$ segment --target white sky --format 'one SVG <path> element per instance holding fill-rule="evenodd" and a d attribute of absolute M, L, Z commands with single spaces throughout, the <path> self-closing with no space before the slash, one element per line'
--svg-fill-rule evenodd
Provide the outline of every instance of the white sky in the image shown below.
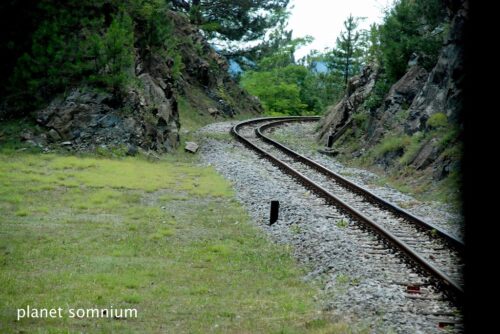
<path fill-rule="evenodd" d="M 351 12 L 353 16 L 366 17 L 366 19 L 360 24 L 360 28 L 367 29 L 372 22 L 381 23 L 384 9 L 388 7 L 392 2 L 391 0 L 291 0 L 291 5 L 293 6 L 289 20 L 288 29 L 293 29 L 293 38 L 302 37 L 309 35 L 314 37 L 314 41 L 310 44 L 296 51 L 296 60 L 308 54 L 310 50 L 315 49 L 322 51 L 327 47 L 331 47 L 335 46 L 335 41 L 343 28 L 343 23 Z"/>

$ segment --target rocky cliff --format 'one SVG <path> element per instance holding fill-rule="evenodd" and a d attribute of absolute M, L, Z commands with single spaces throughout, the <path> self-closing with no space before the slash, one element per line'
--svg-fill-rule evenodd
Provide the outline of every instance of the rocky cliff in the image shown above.
<path fill-rule="evenodd" d="M 434 113 L 441 112 L 446 114 L 449 120 L 456 123 L 460 122 L 460 114 L 463 103 L 464 67 L 464 29 L 468 17 L 467 12 L 467 3 L 463 1 L 461 6 L 448 6 L 449 14 L 452 18 L 450 25 L 450 30 L 446 38 L 437 63 L 427 78 L 425 84 L 413 101 L 410 107 L 408 120 L 406 123 L 406 132 L 413 133 L 420 130 L 424 130 L 426 122 Z"/>
<path fill-rule="evenodd" d="M 378 106 L 372 107 L 370 103 L 380 71 L 376 65 L 368 65 L 359 76 L 351 78 L 345 95 L 339 103 L 329 108 L 320 123 L 318 138 L 321 144 L 325 144 L 331 135 L 335 140 L 334 148 L 342 159 L 357 159 L 363 164 L 373 165 L 381 167 L 387 172 L 397 172 L 414 170 L 432 174 L 432 180 L 439 181 L 452 174 L 456 176 L 459 172 L 461 149 L 460 130 L 462 126 L 461 118 L 463 93 L 464 27 L 467 21 L 467 1 L 456 1 L 448 7 L 450 18 L 449 31 L 446 37 L 437 62 L 429 73 L 419 63 L 419 55 L 415 54 L 409 62 L 406 74 L 393 85 Z"/>
<path fill-rule="evenodd" d="M 181 41 L 179 48 L 184 66 L 181 77 L 177 80 L 177 87 L 180 94 L 187 99 L 192 106 L 201 113 L 207 113 L 211 115 L 232 116 L 245 112 L 260 114 L 263 110 L 259 101 L 244 90 L 231 78 L 228 71 L 229 65 L 226 59 L 220 55 L 208 44 L 198 28 L 190 23 L 186 17 L 172 12 L 170 17 L 175 29 L 174 33 Z"/>
<path fill-rule="evenodd" d="M 371 65 L 363 68 L 361 75 L 351 78 L 348 83 L 344 97 L 335 105 L 330 107 L 320 122 L 319 139 L 326 142 L 326 138 L 330 135 L 334 135 L 338 138 L 343 130 L 352 123 L 352 117 L 362 105 L 372 92 L 378 75 L 378 69 L 376 65 Z"/>
<path fill-rule="evenodd" d="M 44 137 L 50 143 L 62 143 L 66 146 L 81 151 L 92 150 L 98 147 L 104 148 L 111 147 L 126 147 L 129 153 L 136 152 L 139 147 L 148 150 L 167 152 L 176 148 L 179 141 L 179 114 L 174 90 L 175 82 L 171 75 L 172 62 L 154 55 L 147 63 L 136 55 L 135 68 L 135 75 L 139 83 L 128 90 L 124 96 L 115 96 L 111 94 L 81 87 L 73 88 L 67 96 L 55 98 L 49 106 L 37 112 L 36 116 L 37 122 L 45 128 L 47 133 Z"/>
<path fill-rule="evenodd" d="M 112 94 L 81 86 L 73 87 L 63 96 L 56 97 L 46 108 L 35 112 L 36 119 L 45 132 L 35 137 L 29 135 L 25 136 L 40 146 L 53 144 L 60 145 L 79 151 L 87 151 L 99 148 L 123 148 L 130 154 L 134 154 L 139 148 L 159 152 L 168 152 L 174 150 L 179 144 L 179 136 L 182 119 L 179 114 L 178 99 L 183 96 L 198 113 L 231 117 L 241 112 L 261 113 L 260 103 L 244 91 L 228 75 L 228 65 L 226 59 L 218 54 L 205 40 L 197 28 L 182 14 L 170 12 L 167 14 L 173 24 L 175 37 L 180 43 L 175 46 L 180 58 L 176 59 L 147 50 L 136 49 L 134 57 L 134 82 L 126 91 L 119 94 Z"/>

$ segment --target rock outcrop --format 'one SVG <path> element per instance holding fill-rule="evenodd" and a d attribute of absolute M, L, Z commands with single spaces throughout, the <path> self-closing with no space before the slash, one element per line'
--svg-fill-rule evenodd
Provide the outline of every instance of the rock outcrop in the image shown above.
<path fill-rule="evenodd" d="M 371 93 L 375 84 L 378 74 L 378 67 L 375 65 L 371 65 L 364 68 L 361 74 L 350 79 L 348 83 L 346 93 L 342 100 L 327 110 L 326 115 L 321 121 L 320 124 L 319 137 L 321 141 L 325 141 L 328 135 L 338 133 L 351 120 L 352 116 Z"/>
<path fill-rule="evenodd" d="M 388 130 L 399 132 L 404 128 L 404 121 L 403 117 L 398 118 L 397 115 L 405 112 L 412 103 L 415 97 L 421 90 L 427 80 L 428 72 L 417 64 L 410 67 L 403 77 L 392 86 L 385 98 L 382 105 L 378 108 L 370 111 L 370 116 L 367 131 L 366 138 L 370 146 L 376 144 Z"/>
<path fill-rule="evenodd" d="M 464 28 L 467 18 L 467 5 L 465 2 L 462 6 L 456 7 L 449 6 L 450 15 L 453 17 L 450 26 L 450 31 L 445 41 L 436 65 L 431 72 L 423 88 L 410 105 L 408 122 L 406 122 L 406 132 L 413 133 L 424 128 L 427 120 L 433 113 L 440 112 L 445 113 L 451 121 L 458 122 L 460 117 L 460 112 L 463 102 L 464 60 Z"/>
<path fill-rule="evenodd" d="M 136 84 L 130 86 L 127 91 L 114 94 L 105 93 L 83 86 L 73 88 L 63 97 L 56 98 L 45 108 L 34 113 L 37 121 L 46 130 L 43 138 L 34 141 L 60 144 L 64 142 L 66 147 L 80 151 L 87 151 L 99 148 L 125 147 L 129 153 L 137 152 L 138 148 L 160 152 L 170 152 L 178 147 L 181 122 L 178 104 L 179 97 L 184 98 L 193 110 L 201 114 L 228 117 L 244 112 L 257 114 L 263 111 L 259 101 L 244 91 L 228 74 L 228 64 L 225 58 L 217 53 L 206 41 L 198 29 L 189 23 L 188 18 L 178 13 L 168 12 L 169 18 L 173 24 L 175 37 L 182 42 L 175 48 L 181 59 L 173 59 L 150 50 L 136 49 L 134 71 Z"/>
<path fill-rule="evenodd" d="M 417 170 L 430 169 L 435 179 L 440 180 L 459 167 L 459 140 L 457 129 L 461 128 L 461 117 L 463 93 L 464 31 L 468 16 L 467 12 L 468 8 L 466 0 L 450 1 L 447 6 L 450 18 L 449 31 L 445 39 L 436 64 L 429 73 L 419 65 L 419 56 L 415 54 L 409 62 L 406 74 L 392 86 L 379 107 L 373 108 L 367 103 L 379 75 L 377 69 L 372 66 L 366 67 L 361 75 L 351 79 L 344 97 L 339 103 L 328 110 L 326 115 L 320 122 L 320 129 L 318 133 L 318 139 L 323 145 L 331 134 L 337 139 L 347 125 L 354 129 L 339 139 L 347 142 L 351 139 L 349 149 L 342 152 L 342 143 L 338 142 L 339 153 L 353 157 L 360 157 L 371 152 L 379 144 L 378 151 L 381 156 L 375 158 L 374 162 L 386 169 L 408 165 Z M 433 126 L 432 116 L 442 122 Z M 404 160 L 399 159 L 407 152 Z"/>
<path fill-rule="evenodd" d="M 136 152 L 138 147 L 159 152 L 168 152 L 173 150 L 179 145 L 179 115 L 176 98 L 173 93 L 173 82 L 170 72 L 173 64 L 166 60 L 154 56 L 147 64 L 137 58 L 136 65 L 136 75 L 140 84 L 136 87 L 130 88 L 120 100 L 110 94 L 83 88 L 75 88 L 64 98 L 57 98 L 47 107 L 36 113 L 37 122 L 47 129 L 49 143 L 70 142 L 73 149 L 81 151 L 93 150 L 98 147 L 104 148 L 111 147 L 127 147 L 128 152 Z"/>
<path fill-rule="evenodd" d="M 185 96 L 189 103 L 201 113 L 213 116 L 232 116 L 244 112 L 249 113 L 260 114 L 263 110 L 259 100 L 246 92 L 231 78 L 228 71 L 229 65 L 225 57 L 216 52 L 214 48 L 209 45 L 197 27 L 189 23 L 187 18 L 171 11 L 170 18 L 173 23 L 175 35 L 183 41 L 179 48 L 184 68 L 177 86 L 181 95 Z"/>

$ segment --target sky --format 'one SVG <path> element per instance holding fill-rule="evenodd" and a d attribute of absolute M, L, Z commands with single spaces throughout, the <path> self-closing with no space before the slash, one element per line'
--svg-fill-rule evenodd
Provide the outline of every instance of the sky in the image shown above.
<path fill-rule="evenodd" d="M 335 46 L 335 42 L 340 33 L 343 28 L 343 23 L 351 12 L 353 16 L 363 17 L 367 18 L 360 24 L 360 28 L 368 29 L 371 23 L 381 23 L 383 18 L 383 11 L 393 2 L 390 0 L 291 0 L 292 7 L 288 25 L 288 29 L 293 29 L 293 38 L 302 37 L 309 35 L 314 37 L 314 42 L 296 51 L 295 56 L 297 60 L 308 54 L 310 50 L 315 49 L 322 51 L 327 47 L 329 48 Z"/>

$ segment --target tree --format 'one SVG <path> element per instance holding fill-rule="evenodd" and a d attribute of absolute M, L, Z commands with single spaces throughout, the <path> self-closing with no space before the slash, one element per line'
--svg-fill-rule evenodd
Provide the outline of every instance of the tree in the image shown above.
<path fill-rule="evenodd" d="M 259 60 L 272 55 L 278 52 L 282 52 L 284 51 L 289 54 L 289 61 L 293 63 L 294 61 L 294 52 L 296 48 L 300 46 L 299 43 L 308 43 L 310 37 L 308 36 L 303 39 L 297 39 L 293 40 L 292 36 L 293 30 L 286 30 L 290 13 L 287 11 L 281 11 L 276 14 L 277 18 L 277 22 L 268 35 L 262 42 L 250 50 L 245 53 L 255 60 Z"/>
<path fill-rule="evenodd" d="M 127 84 L 133 72 L 131 69 L 134 63 L 134 33 L 132 20 L 129 15 L 122 13 L 114 18 L 111 24 L 102 38 L 102 43 L 104 54 L 102 67 L 99 72 L 99 78 L 115 92 L 119 90 Z"/>
<path fill-rule="evenodd" d="M 306 111 L 307 105 L 301 101 L 301 85 L 308 71 L 303 66 L 297 65 L 289 65 L 282 68 L 275 68 L 268 71 L 250 71 L 245 73 L 241 81 L 242 86 L 252 94 L 258 97 L 262 103 L 267 113 L 272 114 L 279 114 L 300 115 Z"/>
<path fill-rule="evenodd" d="M 436 63 L 438 54 L 442 44 L 442 33 L 437 29 L 444 20 L 445 15 L 443 2 L 439 0 L 423 0 L 419 1 L 407 0 L 399 0 L 391 10 L 387 12 L 383 23 L 380 28 L 381 58 L 382 63 L 389 80 L 394 82 L 400 78 L 406 71 L 407 65 L 411 55 L 415 53 L 420 56 L 420 64 L 429 71 Z"/>
<path fill-rule="evenodd" d="M 364 51 L 365 42 L 363 38 L 364 32 L 358 31 L 359 22 L 365 18 L 355 17 L 354 18 L 351 14 L 344 23 L 345 30 L 341 32 L 340 36 L 336 39 L 336 47 L 332 51 L 330 55 L 330 69 L 342 72 L 345 84 L 347 84 L 349 77 L 359 71 Z"/>
<path fill-rule="evenodd" d="M 27 31 L 17 34 L 9 34 L 6 47 L 8 62 L 12 69 L 1 71 L 7 75 L 0 85 L 1 98 L 6 101 L 11 113 L 20 115 L 40 107 L 55 95 L 82 83 L 86 83 L 106 88 L 115 92 L 124 87 L 133 74 L 134 46 L 134 23 L 130 13 L 134 12 L 133 8 L 138 7 L 139 0 L 130 0 L 122 2 L 112 1 L 70 0 L 66 1 L 40 0 L 28 8 L 34 11 L 26 25 L 19 23 Z M 1 7 L 7 9 L 9 13 L 16 13 L 24 10 L 23 4 L 30 1 L 17 0 Z M 151 4 L 155 1 L 148 0 L 141 3 Z"/>
<path fill-rule="evenodd" d="M 368 63 L 379 62 L 382 56 L 382 53 L 380 39 L 380 28 L 377 24 L 373 23 L 370 27 L 367 37 L 367 48 L 365 56 L 365 61 Z"/>
<path fill-rule="evenodd" d="M 308 74 L 308 70 L 305 66 L 297 64 L 293 56 L 295 49 L 304 44 L 310 42 L 310 38 L 296 39 L 290 40 L 276 50 L 260 60 L 254 70 L 250 70 L 244 73 L 241 82 L 242 86 L 252 94 L 258 97 L 262 103 L 267 113 L 274 114 L 279 114 L 300 115 L 308 111 L 312 111 L 308 104 L 303 98 L 305 94 L 303 92 L 306 82 L 306 78 Z"/>
<path fill-rule="evenodd" d="M 344 92 L 343 74 L 339 72 L 328 69 L 329 52 L 323 53 L 319 52 L 316 50 L 312 50 L 308 55 L 300 61 L 308 67 L 308 74 L 304 82 L 304 86 L 301 92 L 303 96 L 303 100 L 309 107 L 309 109 L 313 110 L 317 113 L 323 112 L 327 106 L 332 104 L 339 99 L 340 99 Z"/>
<path fill-rule="evenodd" d="M 237 41 L 249 41 L 258 39 L 264 36 L 267 30 L 276 25 L 279 19 L 279 13 L 287 7 L 289 0 L 180 0 L 173 0 L 172 5 L 174 9 L 181 10 L 189 13 L 192 23 L 197 24 L 208 33 L 209 37 Z"/>

